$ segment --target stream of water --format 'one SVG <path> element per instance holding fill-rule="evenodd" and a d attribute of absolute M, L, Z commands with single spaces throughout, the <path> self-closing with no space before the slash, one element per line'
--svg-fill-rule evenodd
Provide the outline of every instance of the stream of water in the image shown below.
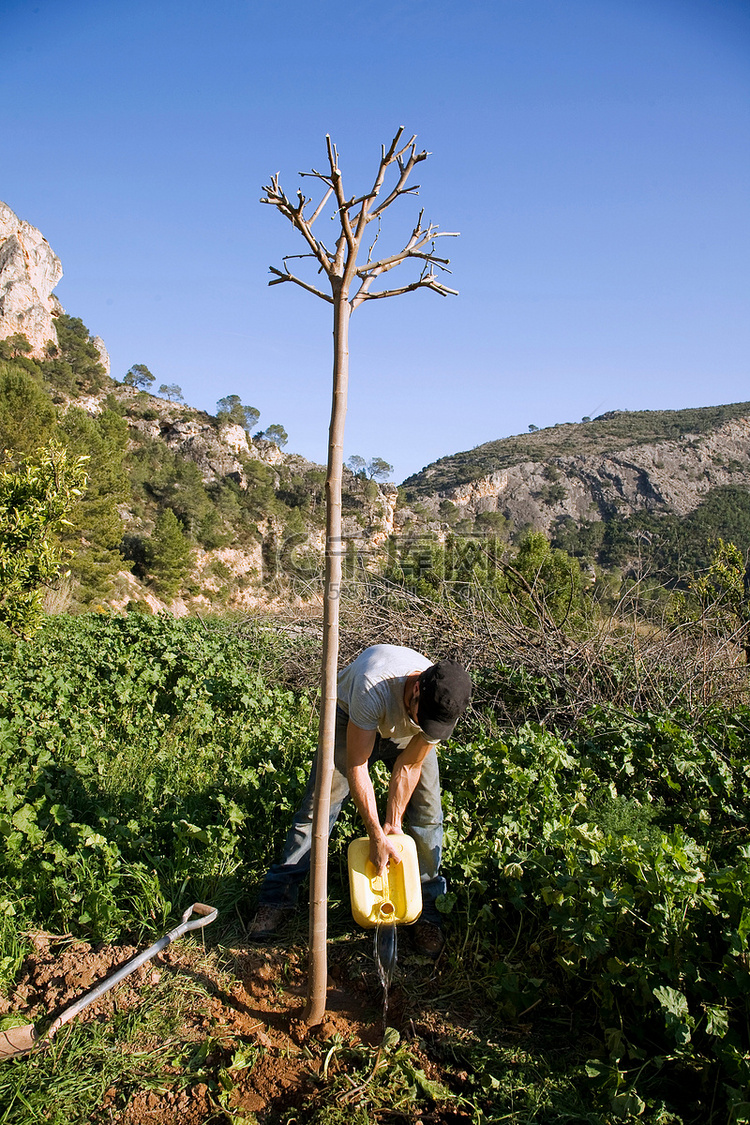
<path fill-rule="evenodd" d="M 397 927 L 393 922 L 378 924 L 375 929 L 374 946 L 374 957 L 384 994 L 383 1017 L 384 1030 L 387 1026 L 387 1018 L 389 990 L 397 960 Z"/>

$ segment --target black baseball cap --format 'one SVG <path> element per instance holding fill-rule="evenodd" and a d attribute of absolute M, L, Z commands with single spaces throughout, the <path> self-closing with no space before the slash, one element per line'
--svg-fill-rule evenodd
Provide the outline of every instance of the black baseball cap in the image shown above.
<path fill-rule="evenodd" d="M 429 740 L 438 741 L 448 738 L 452 732 L 458 719 L 467 707 L 471 696 L 472 684 L 469 675 L 461 665 L 451 660 L 441 660 L 423 671 L 419 678 L 419 700 L 417 712 L 418 725 Z"/>

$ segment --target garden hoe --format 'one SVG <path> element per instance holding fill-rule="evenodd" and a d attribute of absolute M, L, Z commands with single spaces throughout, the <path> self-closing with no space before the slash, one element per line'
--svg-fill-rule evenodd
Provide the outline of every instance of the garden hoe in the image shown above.
<path fill-rule="evenodd" d="M 41 1031 L 31 1024 L 0 1031 L 0 1060 L 16 1057 L 46 1047 L 59 1029 L 172 942 L 186 932 L 207 926 L 217 918 L 218 910 L 209 906 L 198 903 L 192 905 L 184 912 L 180 924 L 106 978 L 96 986 L 62 1011 L 46 1029 Z M 190 921 L 193 914 L 198 916 Z"/>

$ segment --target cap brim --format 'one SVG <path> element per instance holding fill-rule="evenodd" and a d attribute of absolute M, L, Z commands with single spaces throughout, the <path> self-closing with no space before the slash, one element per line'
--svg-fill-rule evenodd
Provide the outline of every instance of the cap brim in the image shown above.
<path fill-rule="evenodd" d="M 455 727 L 457 720 L 450 723 L 442 723 L 436 720 L 426 720 L 419 723 L 420 729 L 429 741 L 443 741 L 451 735 Z"/>

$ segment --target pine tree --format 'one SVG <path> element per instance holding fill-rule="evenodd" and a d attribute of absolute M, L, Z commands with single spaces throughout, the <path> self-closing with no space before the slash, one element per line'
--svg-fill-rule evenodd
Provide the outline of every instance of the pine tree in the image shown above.
<path fill-rule="evenodd" d="M 70 569 L 80 585 L 79 600 L 85 604 L 107 592 L 112 578 L 123 565 L 119 549 L 124 526 L 117 506 L 130 497 L 130 486 L 123 464 L 127 443 L 127 425 L 121 417 L 112 411 L 105 411 L 94 419 L 80 408 L 71 407 L 61 425 L 70 452 L 87 456 L 88 485 L 80 500 L 73 509 L 62 539 L 75 553 Z"/>
<path fill-rule="evenodd" d="M 148 566 L 159 592 L 171 598 L 175 596 L 183 584 L 191 568 L 193 550 L 182 529 L 180 522 L 171 509 L 167 508 L 158 517 L 153 535 L 147 545 L 147 554 Z"/>
<path fill-rule="evenodd" d="M 0 363 L 0 456 L 5 460 L 14 459 L 15 455 L 31 454 L 54 436 L 56 425 L 56 409 L 38 379 L 15 363 Z"/>
<path fill-rule="evenodd" d="M 51 358 L 43 364 L 48 381 L 61 389 L 75 393 L 95 393 L 105 385 L 107 378 L 99 351 L 81 319 L 63 314 L 56 319 L 58 346 L 48 349 Z"/>

